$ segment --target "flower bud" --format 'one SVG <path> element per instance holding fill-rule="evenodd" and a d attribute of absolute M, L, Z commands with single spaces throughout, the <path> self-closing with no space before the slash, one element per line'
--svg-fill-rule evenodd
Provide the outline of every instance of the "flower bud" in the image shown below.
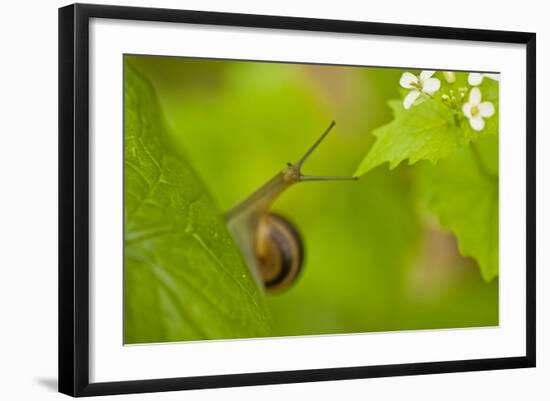
<path fill-rule="evenodd" d="M 443 71 L 443 75 L 447 82 L 450 83 L 454 83 L 456 80 L 456 76 L 454 72 L 450 71 Z"/>

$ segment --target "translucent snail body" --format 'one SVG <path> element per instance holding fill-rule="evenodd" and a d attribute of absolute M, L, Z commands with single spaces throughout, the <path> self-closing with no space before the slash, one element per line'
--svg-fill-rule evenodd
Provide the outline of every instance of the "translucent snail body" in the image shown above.
<path fill-rule="evenodd" d="M 269 211 L 272 204 L 287 188 L 299 182 L 310 181 L 357 180 L 357 177 L 342 177 L 308 176 L 301 173 L 302 165 L 335 125 L 333 121 L 325 131 L 299 161 L 293 164 L 288 163 L 285 169 L 278 173 L 247 198 L 228 212 L 226 217 L 229 230 L 240 248 L 246 261 L 261 287 L 270 292 L 281 291 L 292 285 L 298 276 L 304 260 L 304 249 L 302 239 L 297 229 L 284 217 Z"/>

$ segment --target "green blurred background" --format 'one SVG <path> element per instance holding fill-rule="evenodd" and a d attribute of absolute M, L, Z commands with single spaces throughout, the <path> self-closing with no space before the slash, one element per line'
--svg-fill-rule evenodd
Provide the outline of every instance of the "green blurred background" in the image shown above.
<path fill-rule="evenodd" d="M 401 166 L 391 171 L 385 164 L 368 173 L 357 182 L 313 182 L 295 185 L 274 204 L 273 210 L 286 216 L 296 224 L 304 239 L 306 256 L 302 273 L 296 284 L 286 292 L 266 297 L 275 336 L 482 326 L 498 325 L 498 279 L 485 284 L 474 261 L 459 255 L 454 235 L 438 228 L 436 220 L 423 210 L 415 182 L 415 166 Z M 306 163 L 303 173 L 319 175 L 351 175 L 374 142 L 371 130 L 388 122 L 392 117 L 386 101 L 400 97 L 398 80 L 403 71 L 398 69 L 250 62 L 151 56 L 126 56 L 126 61 L 150 80 L 156 90 L 171 131 L 171 146 L 184 154 L 204 181 L 222 210 L 227 210 L 246 197 L 284 167 L 286 162 L 295 162 L 334 119 L 337 123 L 334 130 Z"/>

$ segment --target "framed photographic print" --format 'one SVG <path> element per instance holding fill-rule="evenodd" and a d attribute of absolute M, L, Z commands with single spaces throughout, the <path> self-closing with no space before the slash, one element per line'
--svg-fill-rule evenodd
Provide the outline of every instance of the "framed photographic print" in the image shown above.
<path fill-rule="evenodd" d="M 76 4 L 59 9 L 59 390 L 65 394 L 83 396 L 529 367 L 535 366 L 535 33 L 528 33 L 192 11 Z"/>

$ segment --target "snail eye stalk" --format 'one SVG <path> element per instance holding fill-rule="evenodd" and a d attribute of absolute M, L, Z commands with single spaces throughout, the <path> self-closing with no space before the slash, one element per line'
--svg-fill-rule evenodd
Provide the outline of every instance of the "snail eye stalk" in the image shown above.
<path fill-rule="evenodd" d="M 299 161 L 295 163 L 296 168 L 301 168 L 301 167 L 311 154 L 318 146 L 324 139 L 336 124 L 335 121 L 332 121 L 329 126 L 325 131 L 315 142 L 302 157 Z"/>
<path fill-rule="evenodd" d="M 300 170 L 304 163 L 329 133 L 335 125 L 335 121 L 332 121 L 328 127 L 323 133 L 307 151 L 298 162 L 293 165 L 291 163 L 287 163 L 287 167 L 294 168 L 299 172 L 299 176 L 298 181 L 341 181 L 358 180 L 360 177 L 345 177 L 323 176 L 302 175 Z"/>

